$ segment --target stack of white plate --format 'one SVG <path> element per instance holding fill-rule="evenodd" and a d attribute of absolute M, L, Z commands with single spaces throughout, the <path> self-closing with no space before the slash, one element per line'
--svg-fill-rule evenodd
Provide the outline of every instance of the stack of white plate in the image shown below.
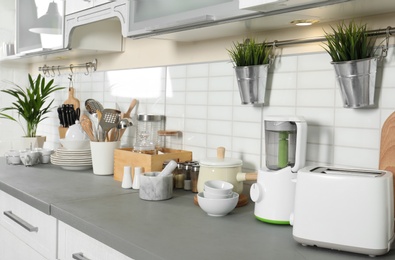
<path fill-rule="evenodd" d="M 91 150 L 89 149 L 82 149 L 76 150 L 66 149 L 62 147 L 56 150 L 51 156 L 51 163 L 55 165 L 57 165 L 64 169 L 69 170 L 84 170 L 92 168 L 92 163 Z"/>

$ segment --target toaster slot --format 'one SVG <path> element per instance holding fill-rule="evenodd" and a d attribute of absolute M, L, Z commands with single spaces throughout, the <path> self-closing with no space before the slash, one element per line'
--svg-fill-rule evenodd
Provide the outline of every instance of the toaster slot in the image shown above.
<path fill-rule="evenodd" d="M 365 170 L 363 170 L 357 169 L 359 170 L 353 169 L 336 168 L 322 167 L 316 167 L 311 170 L 311 172 L 326 174 L 337 175 L 359 176 L 362 177 L 380 177 L 382 176 L 386 173 L 382 171 Z"/>

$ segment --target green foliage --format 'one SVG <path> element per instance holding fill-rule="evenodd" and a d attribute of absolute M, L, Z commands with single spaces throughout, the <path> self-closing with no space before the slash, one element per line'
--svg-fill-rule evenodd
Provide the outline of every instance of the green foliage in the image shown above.
<path fill-rule="evenodd" d="M 256 65 L 269 64 L 271 56 L 272 51 L 272 47 L 267 45 L 265 41 L 261 43 L 256 43 L 255 39 L 251 39 L 243 43 L 233 43 L 232 48 L 227 50 L 232 60 L 236 66 L 251 66 Z"/>
<path fill-rule="evenodd" d="M 64 88 L 53 85 L 54 80 L 53 79 L 46 83 L 45 78 L 39 74 L 37 78 L 34 81 L 29 73 L 28 77 L 29 81 L 29 86 L 25 89 L 13 83 L 14 87 L 10 89 L 4 89 L 0 91 L 15 97 L 16 101 L 12 102 L 12 106 L 0 109 L 0 118 L 3 118 L 18 122 L 20 121 L 9 115 L 4 113 L 6 111 L 16 111 L 18 115 L 18 119 L 21 117 L 25 119 L 27 126 L 25 133 L 27 137 L 35 137 L 38 124 L 42 121 L 47 118 L 45 115 L 50 112 L 52 104 L 54 100 L 48 100 L 50 94 L 58 90 L 62 89 Z"/>
<path fill-rule="evenodd" d="M 340 24 L 338 24 L 336 28 L 331 27 L 333 32 L 331 34 L 325 32 L 325 37 L 327 41 L 325 49 L 331 57 L 334 62 L 347 61 L 352 60 L 363 59 L 373 57 L 375 52 L 374 45 L 377 37 L 369 37 L 367 34 L 367 28 L 366 24 L 362 25 L 357 25 L 355 22 L 351 21 L 348 25 L 343 22 Z"/>

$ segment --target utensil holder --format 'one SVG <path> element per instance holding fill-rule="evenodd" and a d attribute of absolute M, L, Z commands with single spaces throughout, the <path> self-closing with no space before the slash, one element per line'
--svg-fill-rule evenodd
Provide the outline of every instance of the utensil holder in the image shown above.
<path fill-rule="evenodd" d="M 114 151 L 115 149 L 120 147 L 120 141 L 115 141 L 117 142 L 92 142 L 90 143 L 91 147 L 92 163 L 93 169 L 93 173 L 97 175 L 112 175 L 114 172 Z"/>

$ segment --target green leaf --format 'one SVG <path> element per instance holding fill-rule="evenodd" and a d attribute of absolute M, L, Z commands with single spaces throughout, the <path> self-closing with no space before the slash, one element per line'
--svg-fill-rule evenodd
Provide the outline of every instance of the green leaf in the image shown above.
<path fill-rule="evenodd" d="M 12 83 L 14 87 L 10 89 L 3 89 L 2 92 L 12 96 L 16 99 L 12 104 L 12 106 L 6 107 L 0 110 L 0 118 L 8 119 L 10 120 L 20 122 L 9 114 L 5 114 L 6 111 L 14 111 L 26 121 L 27 135 L 28 137 L 35 137 L 38 123 L 47 118 L 46 114 L 50 112 L 54 100 L 47 100 L 53 92 L 60 90 L 65 88 L 53 85 L 54 80 L 52 79 L 46 83 L 45 78 L 39 74 L 36 79 L 33 79 L 29 73 L 28 78 L 29 85 L 25 88 L 23 88 L 13 83 Z"/>

